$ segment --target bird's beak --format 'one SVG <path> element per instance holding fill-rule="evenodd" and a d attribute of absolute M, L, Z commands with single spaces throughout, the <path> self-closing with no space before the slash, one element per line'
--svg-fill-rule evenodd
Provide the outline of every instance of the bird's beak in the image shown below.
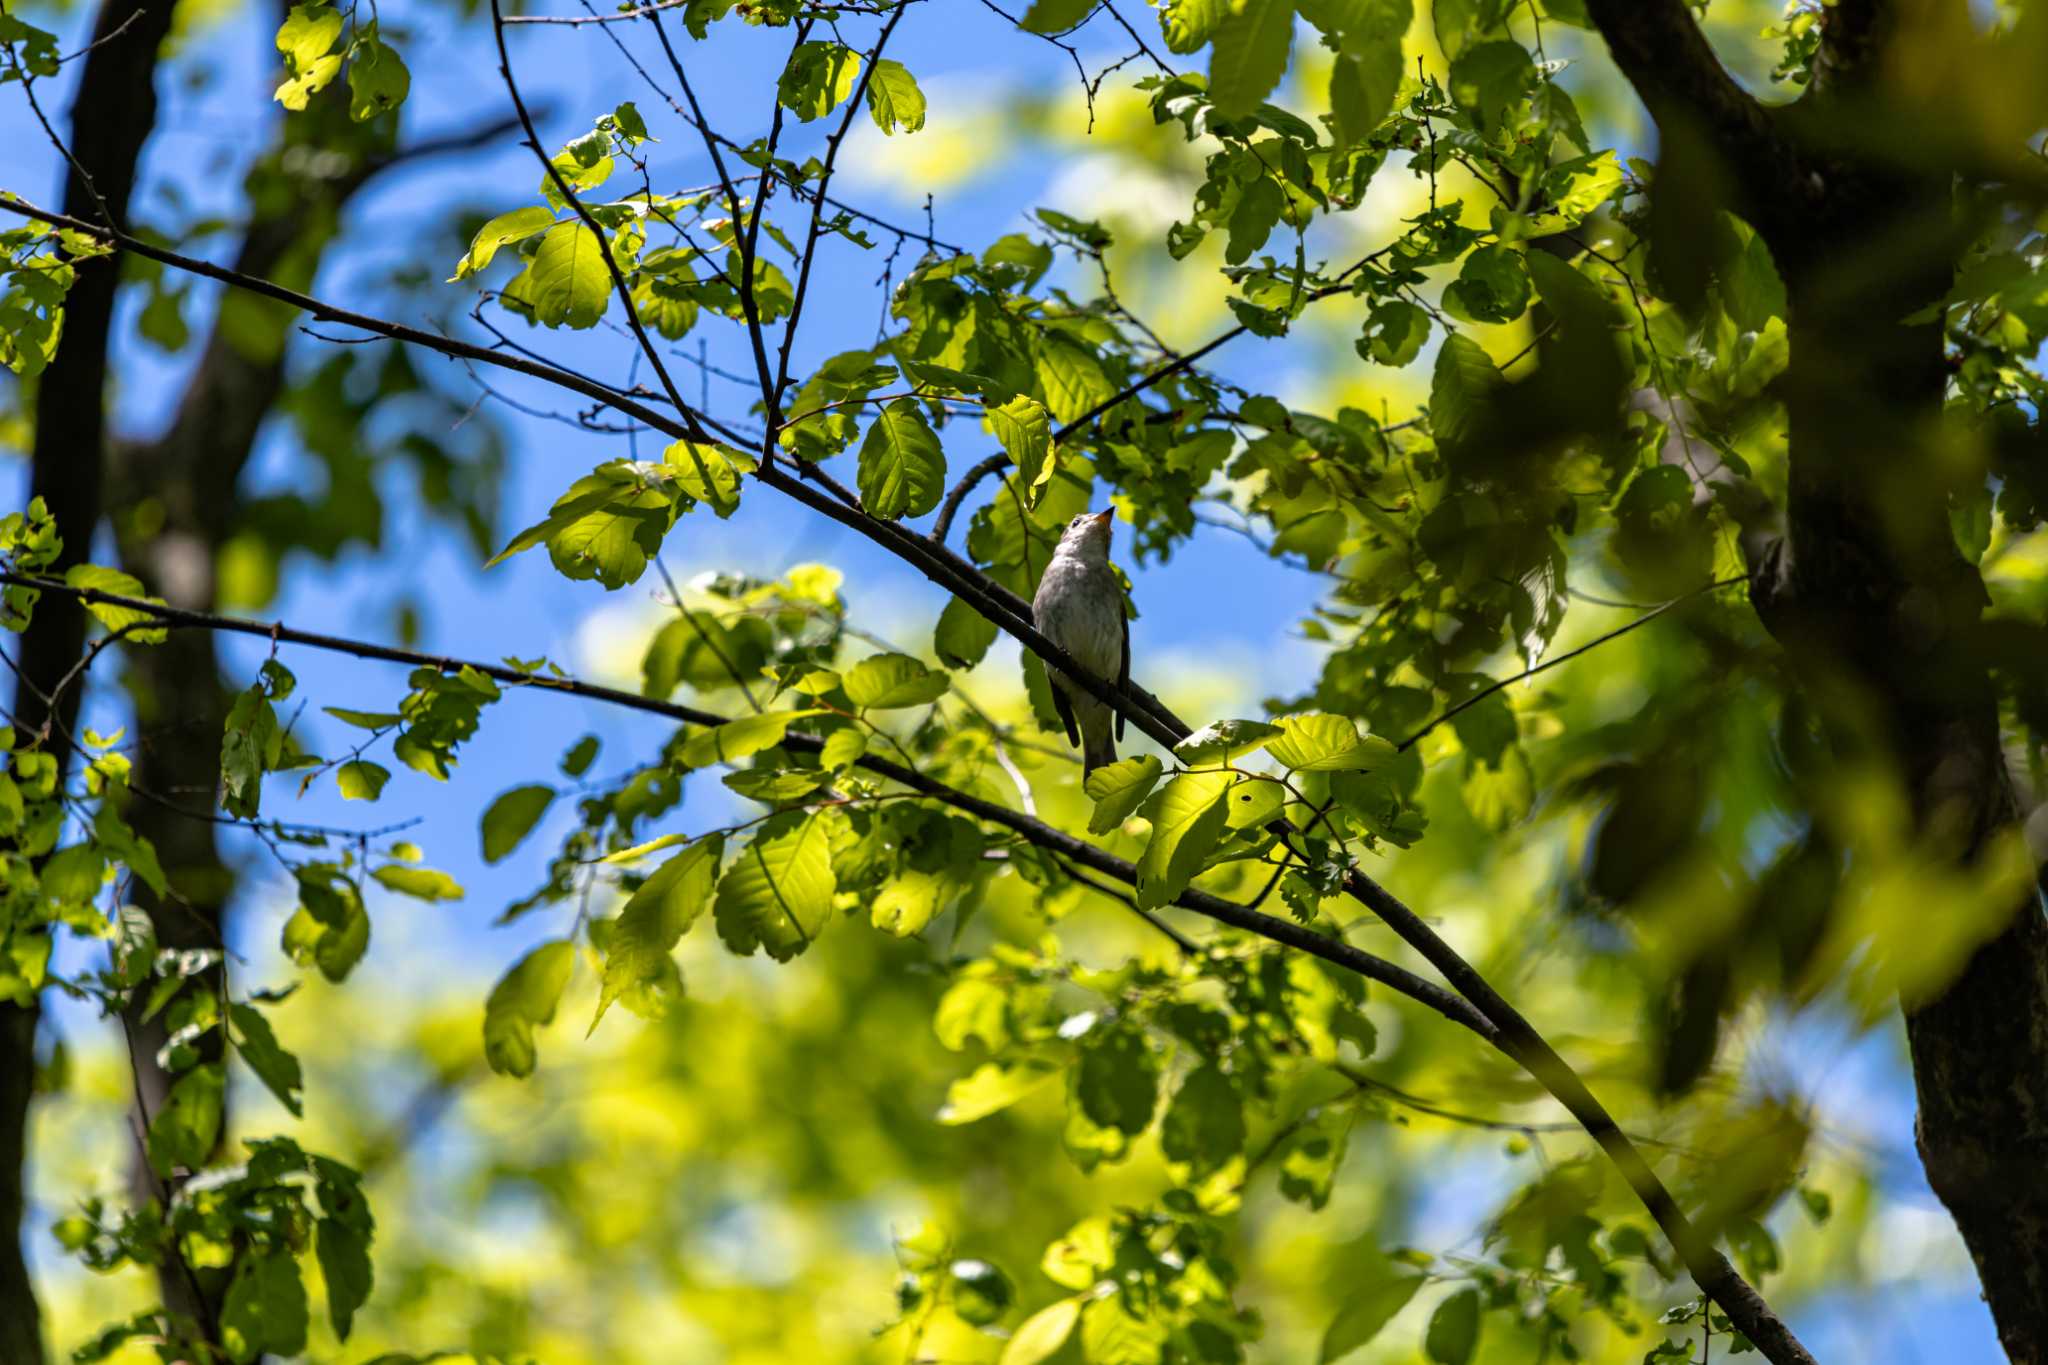
<path fill-rule="evenodd" d="M 1114 515 L 1114 509 L 1108 509 L 1098 514 L 1093 518 L 1093 522 L 1097 525 L 1106 525 L 1111 522 Z"/>

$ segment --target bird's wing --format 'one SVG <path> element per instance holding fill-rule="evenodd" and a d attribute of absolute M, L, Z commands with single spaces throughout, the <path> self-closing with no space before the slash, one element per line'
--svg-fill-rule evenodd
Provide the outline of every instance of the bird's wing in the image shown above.
<path fill-rule="evenodd" d="M 1120 691 L 1128 694 L 1130 683 L 1130 657 L 1129 618 L 1123 609 L 1121 596 L 1118 603 L 1118 614 L 1121 631 L 1121 652 L 1117 683 Z M 1118 741 L 1123 741 L 1125 729 L 1125 716 L 1120 708 L 1116 714 L 1116 737 Z"/>
<path fill-rule="evenodd" d="M 1071 745 L 1079 747 L 1082 741 L 1071 703 L 1060 683 L 1051 678 L 1051 670 L 1048 669 L 1049 690 L 1056 713 L 1064 726 Z"/>

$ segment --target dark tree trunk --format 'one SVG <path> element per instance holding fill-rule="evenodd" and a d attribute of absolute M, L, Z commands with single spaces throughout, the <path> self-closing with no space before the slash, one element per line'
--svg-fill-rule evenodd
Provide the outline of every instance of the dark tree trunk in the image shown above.
<path fill-rule="evenodd" d="M 66 543 L 57 571 L 88 558 L 101 507 L 107 353 L 119 265 L 112 257 L 81 262 L 67 303 L 62 343 L 39 382 L 31 493 L 44 499 Z M 170 25 L 170 0 L 108 0 L 96 17 L 94 39 L 105 39 L 86 56 L 70 119 L 70 146 L 90 185 L 74 169 L 66 176 L 65 212 L 94 221 L 103 211 L 124 222 L 142 146 L 157 114 L 154 78 L 158 52 Z M 39 1313 L 22 1254 L 28 1091 L 33 1074 L 36 1010 L 0 1004 L 0 1360 L 10 1365 L 42 1360 Z M 58 698 L 54 712 L 45 699 L 84 646 L 85 614 L 50 604 L 36 614 L 20 645 L 21 685 L 14 710 L 29 731 L 47 730 L 46 748 L 58 757 L 60 775 L 68 771 L 78 690 Z"/>
<path fill-rule="evenodd" d="M 1811 90 L 1795 107 L 1769 112 L 1725 76 L 1681 0 L 1588 0 L 1588 10 L 1663 133 L 1657 192 L 1710 212 L 1716 184 L 1765 237 L 1789 289 L 1791 361 L 1780 387 L 1787 408 L 1790 470 L 1783 538 L 1757 564 L 1751 600 L 1789 658 L 1843 766 L 1873 761 L 1897 777 L 1911 801 L 1921 852 L 1969 863 L 2018 822 L 2019 808 L 2002 756 L 1997 696 L 1979 644 L 1984 583 L 1954 542 L 1939 431 L 1946 380 L 1941 324 L 1903 321 L 1945 298 L 1968 231 L 1953 210 L 1956 173 L 1910 128 L 1943 126 L 1943 111 L 1886 82 L 1913 65 L 1900 17 L 1911 10 L 1919 36 L 1971 41 L 1963 6 L 1907 6 L 1896 0 L 1842 0 L 1825 11 Z M 2032 890 L 2018 898 L 1936 998 L 1903 1002 L 1920 1108 L 1916 1138 L 1928 1177 L 1968 1244 L 2006 1351 L 2014 1362 L 2048 1364 L 2048 923 Z M 1966 907 L 1929 905 L 1928 915 L 1971 913 Z"/>

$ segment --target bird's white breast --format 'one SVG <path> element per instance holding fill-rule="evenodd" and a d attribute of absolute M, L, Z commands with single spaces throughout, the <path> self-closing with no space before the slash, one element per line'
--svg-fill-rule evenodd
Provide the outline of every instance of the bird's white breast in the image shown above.
<path fill-rule="evenodd" d="M 1034 597 L 1034 614 L 1039 629 L 1087 668 L 1106 680 L 1114 681 L 1120 672 L 1123 631 L 1121 591 L 1107 564 L 1091 564 L 1071 555 L 1055 554 Z"/>

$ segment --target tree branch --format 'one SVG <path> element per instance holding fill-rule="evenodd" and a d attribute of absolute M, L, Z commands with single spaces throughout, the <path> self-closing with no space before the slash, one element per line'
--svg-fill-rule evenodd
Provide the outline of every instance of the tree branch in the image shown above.
<path fill-rule="evenodd" d="M 701 427 L 692 408 L 684 401 L 642 324 L 638 311 L 604 230 L 570 186 L 538 140 L 536 129 L 518 88 L 509 57 L 500 0 L 491 0 L 493 30 L 500 61 L 501 75 L 528 144 L 560 196 L 569 205 L 594 238 L 639 347 L 660 381 L 664 392 L 687 426 L 701 433 Z"/>
<path fill-rule="evenodd" d="M 1708 138 L 1756 202 L 1769 204 L 1775 196 L 1804 197 L 1796 162 L 1771 113 L 1731 77 L 1719 61 L 1684 0 L 1587 0 L 1585 9 L 1606 42 L 1617 66 L 1652 115 L 1668 144 L 1676 129 Z"/>
<path fill-rule="evenodd" d="M 99 603 L 136 611 L 168 627 L 234 633 L 368 659 L 452 672 L 468 668 L 504 684 L 565 694 L 704 727 L 720 726 L 731 719 L 708 711 L 584 681 L 523 672 L 508 666 L 386 646 L 369 641 L 302 630 L 287 625 L 182 608 L 0 569 L 0 583 L 28 587 L 84 604 Z M 1296 924 L 1191 888 L 1177 903 L 1186 909 L 1347 968 L 1391 988 L 1493 1043 L 1496 1032 L 1466 1002 L 1395 964 Z M 1059 857 L 1134 886 L 1136 866 L 1041 821 L 954 788 L 900 763 L 866 754 L 856 764 L 925 796 L 1007 829 Z M 819 752 L 824 740 L 792 731 L 782 742 L 792 750 Z"/>

